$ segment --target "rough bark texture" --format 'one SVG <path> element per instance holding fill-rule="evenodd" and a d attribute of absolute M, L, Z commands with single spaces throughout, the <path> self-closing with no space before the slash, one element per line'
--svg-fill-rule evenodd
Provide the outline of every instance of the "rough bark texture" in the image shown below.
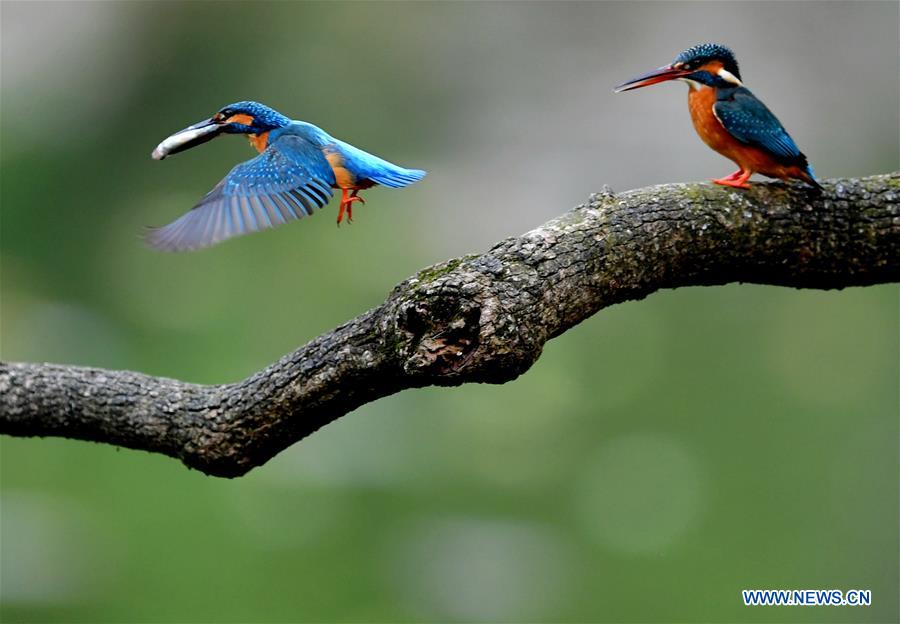
<path fill-rule="evenodd" d="M 21 436 L 58 436 L 101 442 L 170 455 L 205 473 L 229 478 L 241 475 L 327 423 L 364 404 L 407 388 L 475 382 L 504 383 L 525 372 L 540 356 L 544 343 L 611 304 L 642 298 L 662 288 L 746 282 L 806 288 L 839 288 L 900 281 L 900 172 L 864 178 L 827 181 L 821 194 L 803 185 L 757 184 L 747 192 L 703 184 L 663 185 L 616 195 L 608 190 L 590 197 L 589 202 L 523 235 L 502 241 L 485 253 L 455 259 L 427 268 L 397 286 L 384 303 L 318 338 L 240 383 L 206 387 L 138 373 L 46 364 L 0 363 L 0 433 Z"/>

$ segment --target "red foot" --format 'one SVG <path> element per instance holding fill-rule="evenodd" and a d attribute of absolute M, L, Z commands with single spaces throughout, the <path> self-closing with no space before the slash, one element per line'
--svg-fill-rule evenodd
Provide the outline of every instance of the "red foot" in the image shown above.
<path fill-rule="evenodd" d="M 346 212 L 348 223 L 352 223 L 352 204 L 357 201 L 366 204 L 364 198 L 357 196 L 358 188 L 351 191 L 348 189 L 342 189 L 342 197 L 339 209 L 339 214 L 337 218 L 337 224 L 340 225 Z"/>
<path fill-rule="evenodd" d="M 746 171 L 740 170 L 726 177 L 712 180 L 714 183 L 729 187 L 749 189 L 750 185 L 747 181 L 753 173 L 750 171 Z"/>

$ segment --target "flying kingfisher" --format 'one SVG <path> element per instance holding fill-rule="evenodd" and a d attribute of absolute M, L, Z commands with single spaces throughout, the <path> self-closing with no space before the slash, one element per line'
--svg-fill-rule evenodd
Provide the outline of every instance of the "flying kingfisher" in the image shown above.
<path fill-rule="evenodd" d="M 353 202 L 365 202 L 358 192 L 378 185 L 396 188 L 404 187 L 424 178 L 426 171 L 400 167 L 332 137 L 316 125 L 291 119 L 264 105 L 251 101 L 242 101 L 224 107 L 211 118 L 190 126 L 165 139 L 152 153 L 152 158 L 159 160 L 209 141 L 222 134 L 244 134 L 260 155 L 236 166 L 190 211 L 166 226 L 151 229 L 147 239 L 151 246 L 168 251 L 190 250 L 209 246 L 233 237 L 277 226 L 312 214 L 313 210 L 324 207 L 332 196 L 332 189 L 341 189 L 342 195 L 337 221 L 339 225 L 346 214 L 348 222 L 352 221 Z"/>
<path fill-rule="evenodd" d="M 689 84 L 689 108 L 694 127 L 701 138 L 708 146 L 736 163 L 740 169 L 729 176 L 712 181 L 718 184 L 734 187 L 749 188 L 748 178 L 754 173 L 787 180 L 792 178 L 799 179 L 817 188 L 821 188 L 807 159 L 772 112 L 742 84 L 736 58 L 729 48 L 716 44 L 700 44 L 692 47 L 679 54 L 673 63 L 633 79 L 615 88 L 617 93 L 676 79 Z"/>

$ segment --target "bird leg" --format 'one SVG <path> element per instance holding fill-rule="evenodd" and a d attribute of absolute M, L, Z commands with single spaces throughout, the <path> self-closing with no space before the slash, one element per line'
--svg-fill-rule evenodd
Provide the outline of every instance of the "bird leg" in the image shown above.
<path fill-rule="evenodd" d="M 740 169 L 722 179 L 723 180 L 730 181 L 734 180 L 740 176 L 743 172 L 743 171 L 744 170 Z"/>
<path fill-rule="evenodd" d="M 342 198 L 340 203 L 339 214 L 337 218 L 337 225 L 341 223 L 346 212 L 348 223 L 352 223 L 352 204 L 357 201 L 365 204 L 365 200 L 357 195 L 359 189 L 352 189 L 342 188 Z"/>
<path fill-rule="evenodd" d="M 358 196 L 359 189 L 353 189 L 351 193 L 348 201 L 347 212 L 348 222 L 352 222 L 352 204 L 354 201 L 358 201 L 363 204 L 366 203 L 364 198 Z"/>
<path fill-rule="evenodd" d="M 746 182 L 752 174 L 752 171 L 745 171 L 742 169 L 723 178 L 711 180 L 715 183 L 726 186 L 749 189 L 750 185 Z"/>

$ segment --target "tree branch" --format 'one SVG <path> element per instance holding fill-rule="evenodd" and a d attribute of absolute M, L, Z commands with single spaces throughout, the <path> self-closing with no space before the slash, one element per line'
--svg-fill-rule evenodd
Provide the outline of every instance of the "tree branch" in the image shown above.
<path fill-rule="evenodd" d="M 327 423 L 367 403 L 408 388 L 476 382 L 505 383 L 523 373 L 539 358 L 544 343 L 611 304 L 643 298 L 659 289 L 740 282 L 829 289 L 899 281 L 900 274 L 900 173 L 829 181 L 821 194 L 801 184 L 757 184 L 748 192 L 700 184 L 663 185 L 615 195 L 610 190 L 591 196 L 589 202 L 523 235 L 502 241 L 485 253 L 455 259 L 427 268 L 397 286 L 382 305 L 319 337 L 242 382 L 209 387 L 129 372 L 47 364 L 0 363 L 0 433 L 19 436 L 57 436 L 101 442 L 170 455 L 205 473 L 225 477 L 240 476 Z"/>

